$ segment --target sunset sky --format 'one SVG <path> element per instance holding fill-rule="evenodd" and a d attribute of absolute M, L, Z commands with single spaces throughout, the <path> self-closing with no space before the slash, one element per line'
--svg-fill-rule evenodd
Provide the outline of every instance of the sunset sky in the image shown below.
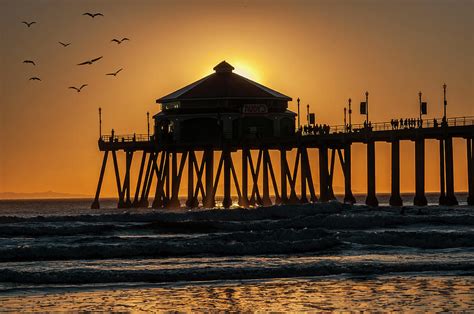
<path fill-rule="evenodd" d="M 349 97 L 358 105 L 367 89 L 370 94 L 370 117 L 372 121 L 388 121 L 393 118 L 418 117 L 418 92 L 422 90 L 424 100 L 428 102 L 428 118 L 442 117 L 442 84 L 448 84 L 448 113 L 449 117 L 474 115 L 474 0 L 442 1 L 351 1 L 251 0 L 191 1 L 111 0 L 93 1 L 1 0 L 0 5 L 1 24 L 0 73 L 0 192 L 36 192 L 49 190 L 92 195 L 95 191 L 101 160 L 97 145 L 98 133 L 98 107 L 102 107 L 104 134 L 114 128 L 117 134 L 146 133 L 146 112 L 156 113 L 160 110 L 155 100 L 212 72 L 212 68 L 224 59 L 233 65 L 237 72 L 296 99 L 300 97 L 304 106 L 309 103 L 318 123 L 342 124 L 344 107 Z M 376 144 L 377 191 L 390 191 L 390 145 Z M 438 142 L 428 141 L 426 145 L 426 191 L 439 191 Z M 414 143 L 402 143 L 402 191 L 414 191 Z M 467 191 L 466 141 L 455 140 L 455 189 Z M 353 189 L 359 192 L 365 191 L 365 148 L 355 144 L 353 152 Z M 109 166 L 103 192 L 104 196 L 116 196 L 115 183 Z M 93 65 L 79 66 L 75 64 L 100 56 L 104 57 Z M 67 87 L 88 84 L 80 94 Z M 104 17 L 89 18 L 84 12 L 102 12 Z M 130 41 L 117 45 L 110 39 L 128 37 Z M 355 105 L 353 123 L 363 122 Z M 125 69 L 115 77 L 104 75 L 120 68 Z M 336 176 L 335 186 L 342 186 L 341 173 Z M 21 21 L 37 21 L 29 29 Z M 38 65 L 22 64 L 25 59 L 34 60 Z M 71 42 L 71 46 L 63 47 L 57 41 Z M 30 76 L 39 76 L 42 81 L 29 81 Z M 290 110 L 296 111 L 296 101 L 292 101 Z"/>

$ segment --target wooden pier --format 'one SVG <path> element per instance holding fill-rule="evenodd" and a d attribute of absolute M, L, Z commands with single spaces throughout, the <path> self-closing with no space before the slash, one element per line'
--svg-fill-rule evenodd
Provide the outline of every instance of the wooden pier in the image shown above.
<path fill-rule="evenodd" d="M 440 190 L 439 205 L 454 205 L 458 203 L 454 189 L 453 152 L 453 138 L 461 138 L 466 141 L 468 178 L 468 204 L 474 206 L 474 117 L 448 118 L 446 125 L 434 127 L 432 121 L 425 121 L 425 126 L 420 128 L 391 129 L 390 123 L 373 124 L 372 129 L 362 128 L 357 131 L 344 131 L 341 126 L 331 127 L 328 135 L 307 135 L 296 132 L 294 136 L 276 139 L 254 139 L 239 143 L 223 140 L 216 142 L 155 141 L 152 136 L 141 135 L 121 136 L 102 136 L 99 140 L 99 149 L 104 152 L 101 170 L 93 207 L 98 209 L 101 186 L 110 153 L 112 157 L 120 208 L 149 206 L 150 191 L 152 194 L 152 208 L 180 208 L 179 193 L 183 175 L 187 180 L 187 199 L 184 205 L 190 208 L 201 206 L 209 208 L 214 207 L 217 188 L 220 180 L 224 180 L 224 195 L 222 207 L 230 207 L 235 200 L 243 207 L 260 205 L 267 206 L 272 204 L 272 197 L 277 204 L 288 204 L 314 202 L 325 202 L 334 199 L 333 179 L 336 162 L 340 164 L 344 178 L 344 203 L 355 203 L 351 185 L 351 146 L 355 143 L 365 144 L 367 149 L 367 195 L 365 203 L 371 206 L 377 206 L 375 162 L 375 142 L 385 142 L 391 144 L 391 188 L 390 205 L 401 206 L 400 185 L 400 141 L 410 141 L 415 143 L 415 168 L 416 176 L 414 205 L 423 206 L 427 204 L 425 193 L 425 140 L 435 140 L 439 141 L 440 165 Z M 135 191 L 131 192 L 131 168 L 132 158 L 141 152 L 139 172 Z M 319 179 L 312 174 L 308 148 L 318 148 L 319 162 Z M 118 152 L 125 153 L 125 168 L 121 170 L 117 161 Z M 287 152 L 296 148 L 296 157 L 293 165 L 288 163 Z M 281 172 L 279 183 L 276 179 L 275 168 Z M 314 187 L 314 181 L 319 180 L 319 194 Z M 278 151 L 279 158 L 272 158 L 271 151 Z M 237 163 L 241 166 L 239 175 L 233 165 Z M 237 150 L 241 152 L 238 160 L 233 156 Z M 196 156 L 198 151 L 203 155 L 200 162 Z M 252 157 L 251 151 L 257 151 L 257 159 Z M 239 197 L 232 201 L 232 191 Z M 258 188 L 261 177 L 262 189 Z M 301 183 L 297 191 L 297 180 Z"/>
<path fill-rule="evenodd" d="M 427 105 L 420 100 L 420 117 L 415 124 L 387 122 L 371 124 L 367 116 L 366 123 L 359 125 L 347 124 L 336 126 L 326 126 L 317 132 L 310 132 L 295 126 L 296 114 L 286 109 L 291 98 L 264 86 L 233 73 L 233 67 L 224 61 L 217 65 L 214 73 L 157 100 L 162 106 L 162 111 L 154 116 L 154 131 L 152 135 L 101 135 L 98 142 L 100 150 L 104 152 L 93 208 L 100 208 L 99 198 L 106 167 L 111 154 L 116 182 L 119 208 L 138 207 L 148 207 L 152 198 L 152 208 L 177 208 L 183 205 L 189 208 L 201 207 L 210 208 L 216 207 L 216 194 L 219 183 L 223 179 L 223 195 L 222 206 L 228 208 L 235 202 L 244 207 L 315 202 L 325 202 L 335 199 L 333 185 L 336 163 L 340 165 L 344 178 L 344 203 L 355 203 L 351 183 L 351 144 L 361 143 L 366 146 L 367 158 L 367 189 L 365 203 L 370 206 L 378 206 L 376 187 L 376 142 L 391 143 L 391 188 L 390 205 L 401 206 L 400 185 L 400 141 L 410 141 L 415 143 L 415 190 L 414 205 L 421 206 L 427 205 L 425 190 L 425 142 L 430 139 L 439 141 L 440 173 L 440 190 L 439 205 L 458 205 L 454 187 L 453 138 L 465 139 L 467 149 L 468 205 L 474 205 L 474 116 L 450 118 L 432 119 L 421 119 L 422 107 Z M 134 157 L 140 154 L 140 162 L 135 191 L 131 190 L 131 167 Z M 317 149 L 319 161 L 319 178 L 312 174 L 309 149 Z M 185 204 L 180 204 L 180 187 L 185 178 L 187 185 L 187 198 Z M 120 170 L 116 154 L 125 153 L 125 168 Z M 293 150 L 297 151 L 294 162 L 290 163 L 287 154 Z M 368 92 L 365 101 L 361 105 L 361 109 L 368 110 Z M 446 109 L 446 85 L 444 85 L 444 108 Z M 319 180 L 319 192 L 314 188 Z"/>

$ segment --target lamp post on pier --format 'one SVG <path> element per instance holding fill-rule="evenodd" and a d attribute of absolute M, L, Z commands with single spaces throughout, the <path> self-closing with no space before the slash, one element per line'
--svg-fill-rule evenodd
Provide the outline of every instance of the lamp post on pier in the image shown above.
<path fill-rule="evenodd" d="M 307 104 L 307 124 L 309 127 L 310 123 L 310 117 L 309 108 L 309 104 Z"/>
<path fill-rule="evenodd" d="M 101 117 L 101 107 L 99 107 L 99 138 L 102 138 L 101 125 L 102 124 Z"/>
<path fill-rule="evenodd" d="M 420 122 L 422 119 L 422 93 L 423 92 L 419 91 L 419 116 Z"/>
<path fill-rule="evenodd" d="M 445 82 L 443 85 L 444 101 L 444 107 L 443 122 L 447 123 L 447 116 L 446 109 L 447 103 L 446 94 L 446 90 L 447 86 Z"/>
<path fill-rule="evenodd" d="M 297 98 L 297 108 L 298 124 L 298 132 L 300 129 L 300 98 Z"/>
<path fill-rule="evenodd" d="M 147 129 L 148 141 L 150 138 L 150 129 L 149 116 L 149 112 L 147 112 Z"/>
<path fill-rule="evenodd" d="M 345 106 L 344 109 L 344 130 L 346 133 L 348 128 L 347 127 L 346 117 L 347 113 L 346 115 L 347 110 Z"/>
<path fill-rule="evenodd" d="M 366 100 L 366 122 L 368 126 L 369 121 L 369 117 L 368 102 L 368 95 L 369 95 L 368 91 L 365 92 Z"/>
<path fill-rule="evenodd" d="M 348 107 L 349 123 L 349 128 L 350 132 L 352 130 L 351 117 L 352 112 L 351 105 L 351 98 L 349 98 L 348 101 Z"/>
<path fill-rule="evenodd" d="M 366 116 L 366 120 L 364 124 L 365 124 L 364 128 L 368 128 L 369 124 L 368 105 L 368 96 L 369 94 L 367 90 L 365 93 L 365 102 L 361 102 L 360 105 L 360 114 L 365 114 Z"/>

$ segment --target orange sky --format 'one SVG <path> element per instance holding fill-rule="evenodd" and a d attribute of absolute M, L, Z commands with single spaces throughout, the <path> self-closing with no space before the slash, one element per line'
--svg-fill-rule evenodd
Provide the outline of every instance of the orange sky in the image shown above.
<path fill-rule="evenodd" d="M 148 1 L 140 0 L 74 1 L 2 0 L 0 6 L 2 36 L 0 84 L 0 191 L 33 192 L 50 190 L 93 195 L 101 162 L 97 144 L 98 133 L 97 108 L 103 107 L 103 128 L 108 131 L 113 127 L 117 133 L 146 133 L 146 112 L 155 113 L 160 109 L 154 100 L 212 72 L 214 65 L 225 59 L 239 72 L 294 98 L 300 97 L 316 114 L 318 123 L 341 124 L 347 98 L 352 97 L 355 104 L 362 100 L 365 89 L 370 91 L 370 116 L 372 121 L 385 121 L 395 117 L 416 117 L 418 112 L 417 94 L 420 89 L 428 103 L 428 118 L 442 116 L 442 83 L 448 83 L 448 116 L 474 115 L 474 41 L 472 36 L 474 1 L 289 1 Z M 377 191 L 388 191 L 390 187 L 390 161 L 389 144 L 377 144 Z M 438 159 L 437 142 L 427 142 L 426 191 L 438 191 Z M 402 191 L 414 191 L 413 143 L 402 143 Z M 455 190 L 467 190 L 465 141 L 455 140 Z M 356 145 L 354 149 L 353 186 L 355 191 L 365 191 L 365 149 Z M 112 174 L 109 170 L 102 195 L 116 195 Z M 94 65 L 80 67 L 75 64 L 99 56 L 105 57 Z M 92 19 L 81 14 L 87 11 L 103 12 L 105 16 Z M 109 41 L 116 37 L 132 39 L 119 46 Z M 88 84 L 80 94 L 66 87 Z M 115 78 L 104 75 L 122 67 L 123 71 Z M 20 22 L 25 20 L 39 22 L 29 28 Z M 41 77 L 42 82 L 31 82 L 27 79 L 33 75 Z M 353 123 L 363 122 L 363 116 L 354 114 Z M 68 48 L 60 47 L 58 41 L 73 42 Z M 26 59 L 36 60 L 37 66 L 21 63 Z M 342 176 L 336 175 L 335 185 L 342 185 Z M 296 105 L 292 102 L 290 109 L 296 111 Z"/>

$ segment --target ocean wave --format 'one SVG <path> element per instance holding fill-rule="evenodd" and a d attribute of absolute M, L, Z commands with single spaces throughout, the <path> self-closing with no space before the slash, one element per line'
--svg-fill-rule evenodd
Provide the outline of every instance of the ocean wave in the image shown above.
<path fill-rule="evenodd" d="M 106 270 L 86 268 L 78 268 L 63 270 L 31 271 L 8 269 L 0 269 L 0 282 L 22 284 L 75 284 L 144 282 L 153 283 L 158 283 L 182 281 L 238 280 L 249 279 L 281 278 L 296 277 L 338 275 L 342 274 L 361 275 L 371 275 L 406 272 L 439 272 L 464 271 L 471 272 L 474 268 L 474 261 L 442 262 L 444 263 L 430 262 L 393 263 L 368 261 L 354 262 L 320 261 L 309 263 L 300 263 L 281 266 L 273 266 L 269 265 L 249 267 L 187 268 L 151 270 Z"/>
<path fill-rule="evenodd" d="M 411 247 L 425 249 L 440 249 L 466 247 L 474 247 L 474 232 L 459 232 L 419 231 L 393 231 L 369 232 L 346 232 L 340 233 L 338 238 L 344 241 L 361 244 L 370 245 L 379 245 L 396 246 Z"/>
<path fill-rule="evenodd" d="M 185 238 L 179 237 L 163 239 L 145 236 L 133 238 L 124 237 L 80 238 L 63 239 L 56 241 L 34 242 L 17 246 L 8 245 L 0 247 L 0 262 L 13 261 L 88 259 L 124 258 L 145 257 L 152 258 L 174 256 L 205 255 L 246 255 L 269 254 L 282 254 L 316 252 L 337 246 L 342 243 L 333 234 L 320 230 L 313 229 L 303 230 L 283 230 L 256 232 L 245 232 L 226 234 L 212 234 L 196 238 Z"/>
<path fill-rule="evenodd" d="M 5 224 L 0 227 L 0 237 L 16 237 L 23 236 L 30 237 L 53 236 L 71 236 L 76 235 L 99 234 L 105 234 L 110 232 L 127 230 L 135 228 L 135 226 L 129 226 L 121 224 L 114 224 L 110 223 L 106 224 L 99 223 L 87 224 L 82 223 L 78 224 L 74 223 L 67 223 L 55 224 L 47 223 L 43 224 L 37 223 L 30 223 L 26 224 Z"/>
<path fill-rule="evenodd" d="M 209 233 L 288 229 L 321 228 L 332 230 L 352 230 L 359 229 L 392 228 L 411 225 L 474 226 L 474 213 L 472 209 L 460 208 L 448 210 L 444 208 L 429 208 L 420 214 L 417 209 L 411 208 L 406 209 L 404 214 L 400 214 L 399 209 L 387 208 L 376 210 L 371 210 L 364 206 L 349 207 L 338 203 L 313 204 L 290 206 L 276 206 L 244 210 L 210 210 L 172 213 L 164 212 L 136 214 L 92 215 L 23 218 L 15 217 L 1 217 L 0 237 L 27 236 L 63 236 L 85 234 L 105 234 L 118 231 L 135 232 L 148 232 L 166 234 L 174 234 Z"/>

